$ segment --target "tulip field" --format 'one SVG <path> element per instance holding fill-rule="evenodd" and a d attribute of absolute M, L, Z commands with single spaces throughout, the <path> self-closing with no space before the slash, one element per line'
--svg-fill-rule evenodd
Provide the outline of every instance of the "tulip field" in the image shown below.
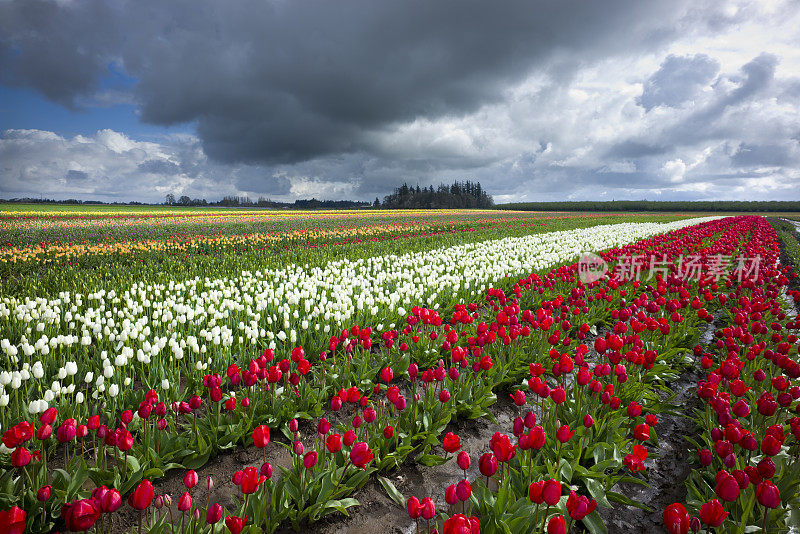
<path fill-rule="evenodd" d="M 800 284 L 772 225 L 765 217 L 644 214 L 609 215 L 491 211 L 290 211 L 79 207 L 0 211 L 0 533 L 44 532 L 151 533 L 394 532 L 423 534 L 621 532 L 620 522 L 635 512 L 656 520 L 651 529 L 661 532 L 787 532 L 800 530 L 800 318 Z M 354 523 L 378 490 L 390 510 Z M 414 473 L 445 473 L 439 487 L 408 482 Z M 492 429 L 478 444 L 462 430 L 469 421 Z M 668 454 L 686 467 L 682 476 L 662 476 Z M 587 274 L 584 252 L 593 252 L 605 268 Z M 680 435 L 662 435 L 665 419 L 681 429 Z M 642 499 L 630 488 L 646 488 L 652 499 Z"/>

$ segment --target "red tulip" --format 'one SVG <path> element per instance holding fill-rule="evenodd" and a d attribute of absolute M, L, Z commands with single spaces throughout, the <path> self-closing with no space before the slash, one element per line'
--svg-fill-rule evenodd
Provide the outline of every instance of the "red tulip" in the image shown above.
<path fill-rule="evenodd" d="M 194 488 L 193 487 L 198 484 L 198 477 L 197 473 L 193 470 L 188 470 L 183 479 L 183 485 L 188 489 Z"/>
<path fill-rule="evenodd" d="M 597 505 L 596 501 L 585 496 L 578 496 L 576 492 L 571 491 L 567 501 L 566 506 L 570 516 L 574 520 L 579 521 L 594 511 Z"/>
<path fill-rule="evenodd" d="M 647 441 L 650 437 L 650 428 L 647 424 L 643 423 L 636 426 L 634 430 L 634 438 L 640 441 Z"/>
<path fill-rule="evenodd" d="M 28 421 L 23 421 L 8 429 L 3 435 L 2 440 L 5 446 L 12 450 L 33 437 L 33 426 Z"/>
<path fill-rule="evenodd" d="M 326 440 L 326 447 L 329 452 L 335 453 L 341 450 L 342 446 L 342 441 L 341 437 L 337 432 L 328 436 Z"/>
<path fill-rule="evenodd" d="M 546 443 L 547 437 L 543 427 L 539 426 L 534 426 L 528 434 L 529 438 L 529 443 L 532 448 L 536 450 L 540 450 Z"/>
<path fill-rule="evenodd" d="M 128 501 L 130 506 L 139 511 L 144 510 L 149 507 L 153 500 L 154 490 L 152 484 L 149 480 L 145 479 L 139 484 L 134 492 L 129 496 Z"/>
<path fill-rule="evenodd" d="M 479 459 L 478 466 L 479 464 L 479 470 L 483 476 L 490 477 L 496 473 L 498 466 L 497 460 L 495 456 L 491 453 L 484 453 Z"/>
<path fill-rule="evenodd" d="M 688 513 L 683 505 L 679 503 L 674 503 L 665 508 L 662 516 L 665 526 L 669 534 L 687 534 L 689 529 L 689 517 Z"/>
<path fill-rule="evenodd" d="M 267 446 L 270 440 L 270 433 L 269 428 L 265 425 L 260 425 L 254 429 L 252 437 L 254 444 L 257 448 L 263 448 Z"/>
<path fill-rule="evenodd" d="M 223 508 L 219 503 L 215 503 L 211 505 L 207 511 L 206 517 L 207 523 L 213 525 L 221 520 L 223 513 Z"/>
<path fill-rule="evenodd" d="M 37 500 L 40 502 L 44 502 L 50 499 L 52 495 L 52 486 L 46 485 L 39 488 L 37 492 Z"/>
<path fill-rule="evenodd" d="M 356 433 L 351 429 L 344 433 L 343 441 L 344 445 L 348 447 L 352 446 L 355 441 L 356 441 L 357 437 Z"/>
<path fill-rule="evenodd" d="M 373 460 L 374 456 L 367 443 L 363 442 L 357 442 L 353 447 L 350 453 L 350 460 L 353 465 L 360 468 L 365 469 L 367 464 Z"/>
<path fill-rule="evenodd" d="M 416 497 L 412 496 L 407 501 L 407 509 L 410 519 L 418 519 L 421 515 L 422 510 L 421 505 L 419 501 Z"/>
<path fill-rule="evenodd" d="M 449 453 L 453 453 L 461 448 L 461 444 L 460 437 L 452 432 L 448 432 L 444 437 L 443 442 L 443 447 L 445 451 Z"/>
<path fill-rule="evenodd" d="M 546 481 L 545 480 L 542 490 L 542 496 L 545 502 L 550 506 L 554 506 L 559 502 L 561 495 L 561 482 L 555 479 L 551 479 Z"/>
<path fill-rule="evenodd" d="M 563 425 L 557 430 L 556 437 L 561 443 L 565 443 L 569 441 L 574 435 L 575 431 L 571 429 L 568 425 Z"/>
<path fill-rule="evenodd" d="M 225 520 L 226 525 L 232 534 L 240 534 L 244 527 L 247 522 L 249 516 L 245 515 L 243 519 L 236 516 L 227 516 Z"/>
<path fill-rule="evenodd" d="M 122 504 L 122 497 L 118 489 L 112 488 L 105 493 L 100 503 L 100 510 L 104 513 L 112 513 L 118 510 Z"/>
<path fill-rule="evenodd" d="M 459 501 L 466 501 L 470 498 L 471 492 L 471 486 L 467 479 L 462 479 L 456 486 L 456 491 Z"/>
<path fill-rule="evenodd" d="M 507 462 L 515 456 L 517 445 L 512 445 L 511 442 L 510 437 L 504 434 L 496 433 L 492 439 L 493 442 L 492 449 L 498 461 L 503 462 Z"/>
<path fill-rule="evenodd" d="M 456 514 L 445 521 L 442 534 L 471 534 L 480 532 L 479 527 L 480 524 L 477 518 L 468 518 L 462 514 Z"/>
<path fill-rule="evenodd" d="M 756 494 L 758 502 L 763 506 L 767 508 L 778 508 L 781 504 L 781 497 L 778 489 L 775 484 L 768 480 L 763 480 L 756 488 Z"/>
<path fill-rule="evenodd" d="M 702 505 L 700 511 L 700 518 L 702 522 L 711 527 L 717 527 L 721 525 L 729 514 L 722 506 L 717 499 L 712 499 L 712 500 Z"/>
<path fill-rule="evenodd" d="M 530 501 L 535 504 L 541 504 L 545 501 L 542 494 L 544 486 L 544 481 L 537 481 L 530 484 L 528 495 Z"/>
<path fill-rule="evenodd" d="M 739 497 L 739 492 L 740 492 L 738 483 L 733 476 L 722 471 L 720 476 L 718 473 L 715 492 L 722 500 L 730 502 L 736 501 Z"/>
<path fill-rule="evenodd" d="M 75 419 L 69 418 L 64 421 L 58 428 L 56 432 L 57 440 L 61 443 L 66 443 L 71 441 L 75 438 L 76 432 L 76 428 L 77 424 Z"/>
<path fill-rule="evenodd" d="M 48 425 L 52 425 L 56 419 L 57 415 L 57 411 L 55 407 L 51 407 L 46 410 L 40 415 L 40 423 Z"/>
<path fill-rule="evenodd" d="M 18 447 L 11 453 L 10 458 L 11 464 L 15 467 L 19 468 L 27 466 L 31 461 L 32 456 L 30 452 L 23 446 Z"/>
<path fill-rule="evenodd" d="M 424 519 L 429 520 L 435 518 L 435 505 L 431 498 L 427 497 L 422 500 L 421 505 L 421 515 Z"/>
<path fill-rule="evenodd" d="M 304 464 L 305 468 L 309 469 L 315 466 L 317 462 L 318 458 L 318 453 L 315 451 L 311 451 L 306 453 L 303 459 Z"/>
<path fill-rule="evenodd" d="M 562 515 L 558 515 L 551 518 L 548 523 L 547 530 L 547 534 L 565 534 L 565 519 Z"/>
<path fill-rule="evenodd" d="M 514 402 L 517 406 L 521 406 L 525 404 L 526 400 L 526 396 L 524 392 L 520 390 L 515 390 L 515 391 L 511 396 Z"/>
<path fill-rule="evenodd" d="M 67 530 L 78 532 L 82 532 L 87 531 L 92 528 L 100 516 L 101 512 L 92 500 L 88 499 L 84 499 L 69 503 L 64 504 L 61 514 L 66 524 Z"/>
<path fill-rule="evenodd" d="M 193 501 L 191 496 L 188 492 L 184 492 L 180 498 L 178 502 L 178 511 L 185 512 L 191 509 Z"/>
<path fill-rule="evenodd" d="M 240 487 L 243 494 L 252 494 L 257 490 L 259 485 L 265 481 L 266 477 L 260 474 L 257 468 L 252 466 L 248 466 L 244 470 L 241 478 Z"/>
<path fill-rule="evenodd" d="M 459 468 L 465 471 L 470 468 L 471 462 L 469 454 L 465 451 L 460 451 L 457 457 L 456 461 Z"/>
<path fill-rule="evenodd" d="M 22 534 L 26 528 L 26 522 L 27 514 L 28 513 L 14 505 L 11 509 L 0 511 L 0 532 L 11 534 Z"/>
<path fill-rule="evenodd" d="M 120 451 L 124 452 L 128 451 L 132 448 L 133 444 L 133 436 L 128 430 L 124 429 L 119 429 L 117 432 L 117 446 Z"/>

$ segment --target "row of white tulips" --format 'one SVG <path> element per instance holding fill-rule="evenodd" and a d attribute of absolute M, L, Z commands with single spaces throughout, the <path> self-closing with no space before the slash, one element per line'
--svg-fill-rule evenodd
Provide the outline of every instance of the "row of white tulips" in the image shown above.
<path fill-rule="evenodd" d="M 112 399 L 135 379 L 168 390 L 170 383 L 187 373 L 199 374 L 223 369 L 235 354 L 254 355 L 254 347 L 289 347 L 298 344 L 326 346 L 328 337 L 346 324 L 392 328 L 415 304 L 436 308 L 478 299 L 490 285 L 507 276 L 517 277 L 577 258 L 582 251 L 602 250 L 712 219 L 697 218 L 665 223 L 625 223 L 467 244 L 423 252 L 332 262 L 320 267 L 289 265 L 283 269 L 249 272 L 223 279 L 196 278 L 156 285 L 139 282 L 120 294 L 102 289 L 85 295 L 62 292 L 57 299 L 27 298 L 23 301 L 5 298 L 0 301 L 0 322 L 6 335 L 0 342 L 0 407 L 19 402 L 32 414 L 39 413 L 61 397 L 64 402 L 84 402 L 84 392 L 94 398 Z"/>

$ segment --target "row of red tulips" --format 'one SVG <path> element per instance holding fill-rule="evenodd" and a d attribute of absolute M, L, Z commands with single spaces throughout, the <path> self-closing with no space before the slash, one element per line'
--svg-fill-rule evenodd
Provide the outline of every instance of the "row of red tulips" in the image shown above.
<path fill-rule="evenodd" d="M 525 354 L 525 349 L 541 344 L 551 347 L 553 370 L 550 380 L 552 387 L 540 378 L 542 373 L 531 377 L 531 388 L 540 399 L 547 399 L 555 405 L 555 410 L 550 409 L 545 425 L 538 428 L 552 428 L 551 435 L 560 435 L 564 437 L 578 428 L 581 446 L 592 426 L 583 426 L 589 409 L 605 409 L 608 413 L 602 416 L 595 415 L 595 419 L 603 419 L 601 430 L 585 445 L 594 445 L 593 465 L 602 464 L 601 473 L 615 466 L 609 463 L 604 464 L 597 445 L 610 443 L 605 441 L 612 426 L 611 419 L 619 416 L 619 407 L 627 396 L 634 398 L 642 392 L 636 389 L 643 384 L 648 372 L 657 362 L 658 357 L 654 349 L 647 349 L 656 341 L 669 348 L 670 331 L 673 339 L 682 338 L 686 330 L 691 330 L 691 321 L 706 321 L 698 310 L 697 318 L 685 321 L 676 310 L 695 303 L 682 295 L 680 306 L 665 318 L 661 306 L 667 307 L 666 298 L 668 281 L 660 280 L 657 288 L 651 288 L 652 292 L 660 296 L 648 301 L 645 290 L 636 295 L 642 304 L 629 305 L 623 300 L 630 290 L 634 296 L 638 287 L 635 282 L 625 283 L 613 279 L 588 288 L 575 281 L 575 265 L 554 270 L 546 278 L 532 277 L 515 286 L 515 297 L 522 295 L 522 287 L 531 286 L 535 289 L 553 291 L 572 284 L 574 289 L 564 292 L 569 298 L 557 297 L 551 301 L 542 301 L 536 313 L 526 310 L 522 312 L 515 298 L 509 299 L 502 292 L 490 291 L 488 297 L 490 306 L 496 313 L 490 325 L 473 323 L 478 313 L 476 306 L 457 307 L 451 319 L 451 325 L 442 325 L 441 317 L 426 310 L 415 309 L 402 332 L 387 332 L 382 336 L 383 358 L 376 358 L 366 341 L 371 339 L 371 333 L 364 336 L 356 331 L 355 336 L 358 340 L 354 345 L 350 331 L 330 340 L 333 365 L 326 366 L 327 355 L 313 366 L 320 371 L 315 378 L 323 381 L 322 389 L 340 387 L 331 405 L 337 414 L 345 395 L 352 401 L 363 403 L 364 410 L 345 432 L 343 423 L 335 423 L 344 433 L 347 442 L 348 432 L 365 434 L 360 421 L 368 421 L 364 428 L 374 428 L 380 431 L 371 432 L 364 442 L 369 450 L 377 449 L 380 458 L 390 460 L 380 468 L 393 467 L 412 451 L 425 452 L 432 443 L 430 438 L 437 436 L 452 415 L 481 405 L 481 400 L 490 401 L 491 387 L 508 380 L 515 381 L 520 368 L 525 368 L 534 354 Z M 307 386 L 309 391 L 315 388 L 302 381 L 312 364 L 305 365 L 304 355 L 293 354 L 292 361 L 284 360 L 279 365 L 267 366 L 269 354 L 249 363 L 247 371 L 237 369 L 227 373 L 232 387 L 244 385 L 258 401 L 252 404 L 265 404 L 274 399 L 278 383 L 282 383 L 289 392 L 296 386 L 295 395 L 302 398 L 301 389 Z M 624 332 L 611 334 L 605 338 L 611 350 L 606 349 L 598 352 L 608 352 L 608 362 L 597 364 L 591 373 L 584 359 L 588 349 L 582 345 L 577 346 L 573 355 L 560 353 L 558 348 L 570 347 L 572 340 L 558 332 L 548 331 L 556 321 L 566 333 L 572 331 L 579 338 L 588 332 L 588 326 L 573 327 L 567 318 L 571 310 L 574 317 L 584 314 L 589 320 L 594 312 L 599 317 L 616 317 L 615 332 L 631 327 L 636 334 L 623 337 Z M 379 385 L 368 397 L 351 386 L 344 390 L 345 383 L 359 376 L 355 373 L 345 376 L 349 371 L 362 365 L 374 377 L 379 375 L 385 383 L 393 380 L 391 368 L 402 369 L 411 353 L 421 361 L 425 359 L 424 353 L 436 340 L 441 333 L 445 338 L 439 352 L 448 355 L 447 369 L 443 362 L 421 372 L 416 370 L 416 364 L 409 365 L 407 374 L 415 391 L 410 393 L 413 409 L 406 411 L 406 402 L 397 385 Z M 315 481 L 323 487 L 326 480 L 345 476 L 348 464 L 333 453 L 318 448 L 303 454 L 302 469 L 294 469 L 278 479 L 291 481 L 291 476 L 297 473 L 300 487 L 310 483 L 312 492 Z M 693 250 L 696 234 L 679 233 L 671 239 L 660 239 L 646 245 L 638 244 L 640 250 L 658 247 L 665 248 L 680 243 L 684 250 Z M 206 383 L 211 406 L 217 406 L 215 429 L 219 429 L 221 418 L 222 382 L 219 377 L 208 377 Z M 149 417 L 147 406 L 152 406 L 151 410 L 162 415 L 173 413 L 160 408 L 157 399 L 152 399 L 139 408 L 139 420 L 146 419 L 141 412 Z M 633 452 L 625 458 L 625 464 L 638 469 L 647 456 L 635 447 Z M 474 389 L 476 384 L 488 384 L 488 393 L 483 400 L 478 395 L 478 402 L 465 400 Z M 382 390 L 386 393 L 388 410 L 379 405 L 377 410 L 370 405 L 376 399 L 375 395 Z M 332 498 L 329 492 L 322 501 L 317 500 L 313 504 L 328 504 L 334 501 L 340 502 L 327 509 L 337 510 L 337 506 L 344 507 L 340 499 Z M 238 518 L 246 515 L 252 519 L 259 513 L 245 502 Z M 382 420 L 380 425 L 370 425 L 368 410 L 380 412 Z M 569 442 L 570 436 L 565 442 L 559 441 L 557 456 L 559 461 L 551 469 L 563 470 L 560 460 L 564 443 Z M 565 390 L 567 373 L 574 376 L 576 386 L 568 386 L 570 402 L 565 402 L 567 395 Z M 225 403 L 228 412 L 237 413 L 237 403 L 236 398 L 229 398 Z M 276 501 L 275 494 L 284 488 L 276 483 L 269 491 L 269 501 Z M 572 472 L 587 468 L 581 464 L 580 454 L 584 447 L 577 447 L 578 459 Z M 178 412 L 197 413 L 198 405 L 194 407 L 189 400 L 187 410 L 178 405 Z M 336 367 L 335 359 L 338 350 L 343 355 L 339 358 L 350 365 Z M 238 405 L 246 409 L 250 409 L 250 397 L 245 397 Z M 539 402 L 536 406 L 541 416 L 550 405 Z M 558 424 L 563 420 L 574 420 L 571 428 L 568 424 L 566 432 L 560 429 L 566 425 Z M 641 437 L 645 436 L 645 428 L 637 426 L 633 432 Z M 646 308 L 640 314 L 628 313 L 633 306 Z M 255 388 L 256 384 L 264 382 L 272 386 L 268 391 L 264 388 Z M 124 423 L 124 416 L 119 430 L 130 434 L 126 427 L 131 421 Z M 428 434 L 415 442 L 414 437 L 420 435 L 420 430 L 429 430 Z M 293 451 L 298 458 L 298 444 L 303 444 L 298 440 L 292 446 Z M 306 471 L 319 473 L 319 480 L 306 475 Z M 604 309 L 609 302 L 618 305 L 619 309 Z M 424 414 L 429 414 L 427 425 L 418 419 Z M 229 427 L 240 425 L 243 421 L 235 422 L 232 414 Z M 195 416 L 193 432 L 200 440 Z M 707 235 L 712 235 L 720 228 L 711 226 Z M 129 441 L 126 433 L 121 441 L 126 448 Z M 75 425 L 75 435 L 83 433 L 79 425 Z M 428 454 L 422 454 L 427 461 L 437 461 Z M 587 414 L 575 414 L 582 405 Z M 347 489 L 351 494 L 357 486 L 359 481 Z M 531 332 L 541 330 L 540 336 L 531 336 Z M 636 412 L 636 407 L 632 408 L 627 402 L 628 411 Z M 605 481 L 609 489 L 614 478 Z M 327 454 L 326 462 L 320 462 L 320 457 Z M 587 374 L 596 378 L 585 382 Z M 419 394 L 416 391 L 418 381 L 421 385 Z M 334 371 L 341 369 L 339 376 L 334 376 Z M 127 469 L 129 462 L 125 461 L 122 469 Z M 630 253 L 624 249 L 615 254 Z M 402 382 L 400 386 L 408 388 L 407 382 Z M 481 517 L 489 517 L 490 513 L 483 513 Z M 581 395 L 576 394 L 576 388 L 580 388 Z M 593 290 L 594 294 L 587 295 L 588 290 Z M 467 328 L 474 329 L 471 336 Z M 628 367 L 620 362 L 624 358 Z M 393 366 L 386 366 L 386 362 L 392 362 Z M 499 370 L 495 367 L 494 362 L 499 363 Z M 701 306 L 696 309 L 708 312 Z M 70 431 L 66 430 L 65 438 L 69 436 Z M 527 473 L 528 478 L 532 475 L 532 471 Z M 529 295 L 538 293 L 526 291 Z M 209 413 L 214 416 L 213 407 Z M 563 451 L 568 458 L 569 451 Z M 662 281 L 665 288 L 661 292 Z M 584 307 L 577 306 L 582 301 Z M 357 442 L 351 441 L 348 447 Z M 709 303 L 705 293 L 703 297 Z M 317 437 L 324 435 L 320 432 Z"/>

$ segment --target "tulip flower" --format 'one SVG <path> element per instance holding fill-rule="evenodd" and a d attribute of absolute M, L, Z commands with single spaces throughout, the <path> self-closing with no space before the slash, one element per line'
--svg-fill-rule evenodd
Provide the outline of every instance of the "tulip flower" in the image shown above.
<path fill-rule="evenodd" d="M 421 515 L 422 510 L 420 502 L 416 497 L 412 496 L 407 500 L 407 509 L 410 519 L 418 519 Z"/>
<path fill-rule="evenodd" d="M 715 490 L 716 493 L 722 500 L 730 502 L 736 501 L 739 497 L 739 486 L 736 480 L 732 475 L 722 472 L 722 474 L 717 476 L 717 482 Z"/>
<path fill-rule="evenodd" d="M 572 519 L 577 521 L 582 519 L 594 511 L 597 505 L 596 501 L 594 499 L 590 499 L 585 496 L 578 496 L 575 491 L 571 491 L 567 501 L 566 506 L 570 516 Z"/>
<path fill-rule="evenodd" d="M 93 527 L 102 513 L 92 500 L 88 499 L 84 499 L 65 504 L 62 508 L 61 515 L 68 530 L 78 532 L 83 532 L 87 531 Z"/>
<path fill-rule="evenodd" d="M 183 478 L 183 482 L 184 486 L 188 489 L 192 488 L 198 484 L 198 475 L 194 470 L 190 470 L 186 472 Z"/>
<path fill-rule="evenodd" d="M 38 502 L 45 502 L 49 500 L 52 494 L 52 486 L 46 485 L 39 488 L 36 495 Z"/>
<path fill-rule="evenodd" d="M 700 518 L 703 523 L 711 527 L 717 527 L 721 525 L 729 514 L 722 506 L 717 499 L 712 499 L 712 500 L 702 505 L 700 511 Z"/>
<path fill-rule="evenodd" d="M 178 502 L 178 511 L 185 512 L 191 509 L 193 502 L 191 495 L 187 492 L 184 492 L 181 496 Z"/>
<path fill-rule="evenodd" d="M 355 441 L 356 441 L 357 437 L 356 433 L 351 429 L 344 433 L 343 441 L 344 445 L 348 447 L 352 446 Z"/>
<path fill-rule="evenodd" d="M 486 478 L 493 476 L 497 471 L 498 467 L 498 463 L 496 457 L 491 453 L 484 453 L 479 459 L 478 466 L 479 464 L 479 470 L 483 476 L 488 477 Z"/>
<path fill-rule="evenodd" d="M 253 432 L 252 437 L 254 445 L 258 448 L 262 448 L 266 447 L 269 443 L 270 439 L 270 433 L 269 428 L 265 425 L 260 425 L 255 428 Z"/>
<path fill-rule="evenodd" d="M 249 516 L 246 515 L 242 518 L 236 516 L 232 516 L 228 515 L 225 520 L 225 524 L 228 528 L 232 534 L 240 534 L 247 522 Z"/>
<path fill-rule="evenodd" d="M 427 497 L 421 501 L 420 509 L 421 507 L 421 516 L 425 519 L 429 521 L 435 517 L 435 507 L 434 503 L 431 498 Z"/>
<path fill-rule="evenodd" d="M 565 519 L 563 515 L 556 515 L 549 520 L 547 527 L 547 534 L 565 534 Z"/>
<path fill-rule="evenodd" d="M 469 454 L 465 451 L 461 450 L 457 456 L 456 460 L 457 464 L 461 469 L 465 471 L 469 469 L 471 462 Z"/>
<path fill-rule="evenodd" d="M 8 534 L 24 534 L 26 527 L 26 523 L 27 513 L 16 506 L 14 506 L 8 510 L 0 511 L 0 532 Z"/>
<path fill-rule="evenodd" d="M 16 448 L 10 456 L 11 463 L 14 467 L 21 468 L 27 466 L 31 462 L 32 456 L 30 452 L 24 447 L 20 447 L 22 446 Z"/>
<path fill-rule="evenodd" d="M 350 462 L 355 466 L 366 470 L 366 465 L 371 462 L 374 456 L 367 443 L 363 442 L 357 442 L 353 447 L 350 453 Z"/>
<path fill-rule="evenodd" d="M 566 443 L 572 438 L 575 433 L 575 431 L 571 429 L 568 425 L 562 425 L 557 431 L 556 436 L 558 440 L 562 443 Z"/>
<path fill-rule="evenodd" d="M 550 479 L 545 481 L 542 488 L 542 497 L 548 506 L 555 506 L 559 502 L 561 495 L 561 482 L 555 479 Z"/>
<path fill-rule="evenodd" d="M 266 477 L 260 474 L 257 468 L 252 466 L 248 466 L 243 470 L 239 485 L 242 493 L 246 495 L 252 494 L 257 490 L 259 485 L 265 481 Z"/>
<path fill-rule="evenodd" d="M 639 441 L 645 441 L 649 440 L 650 436 L 650 427 L 645 423 L 637 425 L 634 429 L 634 438 Z"/>
<path fill-rule="evenodd" d="M 456 514 L 446 520 L 443 526 L 442 534 L 476 534 L 480 532 L 480 523 L 476 517 L 468 518 L 462 514 Z"/>
<path fill-rule="evenodd" d="M 683 505 L 679 503 L 674 503 L 666 507 L 662 515 L 663 522 L 669 534 L 687 534 L 689 529 L 689 517 L 688 513 Z"/>
<path fill-rule="evenodd" d="M 222 506 L 218 503 L 213 503 L 208 509 L 206 515 L 206 520 L 208 524 L 213 525 L 217 524 L 221 519 L 223 514 L 223 510 Z"/>
<path fill-rule="evenodd" d="M 756 496 L 759 503 L 766 508 L 778 508 L 781 504 L 781 497 L 778 488 L 770 480 L 763 480 L 756 488 Z"/>
<path fill-rule="evenodd" d="M 493 443 L 492 448 L 497 460 L 504 463 L 510 461 L 515 456 L 517 445 L 512 445 L 509 436 L 502 434 L 496 434 L 493 438 L 494 443 Z"/>
<path fill-rule="evenodd" d="M 318 457 L 318 453 L 315 451 L 309 451 L 304 456 L 303 461 L 305 468 L 310 469 L 314 467 L 317 463 Z"/>
<path fill-rule="evenodd" d="M 328 436 L 325 442 L 327 450 L 332 453 L 335 453 L 341 450 L 342 446 L 342 441 L 341 437 L 337 432 Z"/>
<path fill-rule="evenodd" d="M 149 507 L 152 502 L 154 494 L 154 489 L 151 482 L 146 479 L 140 483 L 132 494 L 128 498 L 129 505 L 136 510 L 141 511 Z"/>
<path fill-rule="evenodd" d="M 459 436 L 449 431 L 444 437 L 443 442 L 443 446 L 444 450 L 448 453 L 453 453 L 461 448 L 461 441 Z"/>
<path fill-rule="evenodd" d="M 122 497 L 119 491 L 115 488 L 111 488 L 104 495 L 100 504 L 100 508 L 103 513 L 112 513 L 117 511 L 122 506 Z"/>

